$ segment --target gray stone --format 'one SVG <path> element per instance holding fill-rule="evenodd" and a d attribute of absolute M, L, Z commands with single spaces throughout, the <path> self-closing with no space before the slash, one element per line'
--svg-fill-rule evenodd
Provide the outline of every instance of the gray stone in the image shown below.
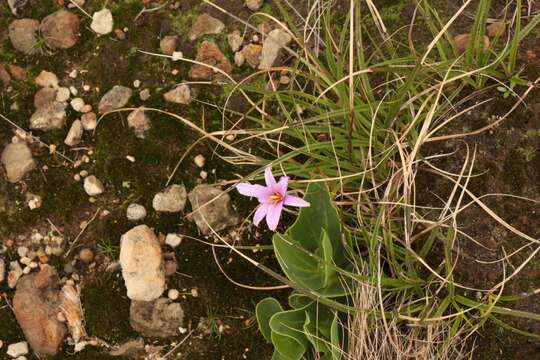
<path fill-rule="evenodd" d="M 34 105 L 36 109 L 43 108 L 47 106 L 56 101 L 57 95 L 57 90 L 51 87 L 45 87 L 37 91 L 34 97 Z"/>
<path fill-rule="evenodd" d="M 72 124 L 72 125 L 64 141 L 65 144 L 69 146 L 74 146 L 79 144 L 82 138 L 83 132 L 83 128 L 82 124 L 80 120 L 75 120 Z"/>
<path fill-rule="evenodd" d="M 133 203 L 128 206 L 128 207 L 126 211 L 126 216 L 128 220 L 133 221 L 138 221 L 142 220 L 146 217 L 147 213 L 147 212 L 144 206 L 143 206 L 139 204 Z"/>
<path fill-rule="evenodd" d="M 187 84 L 180 84 L 173 89 L 169 91 L 164 94 L 164 98 L 166 101 L 178 104 L 189 104 L 192 100 L 190 88 Z"/>
<path fill-rule="evenodd" d="M 147 225 L 138 225 L 127 232 L 121 237 L 120 260 L 123 276 L 127 290 L 127 295 L 130 299 L 140 301 L 151 301 L 156 299 L 165 291 L 165 273 L 162 253 L 159 241 L 153 231 Z"/>
<path fill-rule="evenodd" d="M 201 232 L 206 235 L 212 233 L 212 229 L 216 232 L 237 224 L 239 220 L 238 216 L 232 208 L 230 196 L 225 192 L 211 185 L 198 185 L 189 193 L 188 197 L 192 207 L 192 213 L 191 217 L 195 222 Z"/>
<path fill-rule="evenodd" d="M 140 138 L 144 138 L 146 133 L 151 127 L 151 123 L 149 118 L 145 111 L 145 108 L 141 106 L 129 114 L 127 119 L 129 128 L 132 128 L 136 136 Z"/>
<path fill-rule="evenodd" d="M 279 29 L 273 29 L 268 35 L 264 41 L 260 60 L 259 69 L 268 69 L 272 67 L 278 56 L 281 49 L 286 46 L 290 43 L 292 39 L 291 35 L 283 30 Z"/>
<path fill-rule="evenodd" d="M 54 101 L 49 103 L 42 107 L 38 108 L 30 118 L 30 128 L 35 130 L 39 130 L 46 131 L 55 130 L 63 128 L 66 117 L 66 111 L 67 103 Z"/>
<path fill-rule="evenodd" d="M 185 206 L 187 198 L 187 193 L 185 187 L 182 185 L 175 184 L 168 187 L 161 192 L 157 193 L 154 197 L 152 203 L 154 210 L 161 212 L 178 212 L 183 210 Z"/>
<path fill-rule="evenodd" d="M 132 90 L 129 88 L 124 86 L 116 85 L 103 96 L 99 103 L 98 108 L 99 113 L 101 114 L 115 110 L 124 107 L 127 103 L 132 95 Z"/>
<path fill-rule="evenodd" d="M 130 308 L 130 324 L 136 331 L 146 336 L 153 337 L 159 337 L 164 338 L 179 335 L 179 329 L 183 324 L 184 313 L 180 304 L 172 302 L 169 298 L 160 298 L 152 302 L 132 301 Z"/>
<path fill-rule="evenodd" d="M 178 37 L 169 35 L 162 38 L 160 42 L 160 48 L 162 53 L 166 55 L 172 55 L 175 51 L 178 44 Z"/>
<path fill-rule="evenodd" d="M 24 143 L 9 143 L 2 152 L 1 161 L 6 171 L 8 182 L 15 183 L 23 179 L 25 175 L 36 167 L 37 163 L 33 158 L 29 147 Z"/>
<path fill-rule="evenodd" d="M 75 45 L 78 40 L 79 36 L 80 19 L 78 15 L 65 10 L 58 10 L 43 19 L 40 26 L 40 31 L 47 44 L 52 47 L 62 49 L 66 49 Z"/>
<path fill-rule="evenodd" d="M 146 353 L 144 348 L 145 344 L 143 339 L 139 338 L 140 339 L 132 340 L 128 341 L 114 348 L 108 353 L 112 356 L 124 357 L 136 359 L 142 359 Z"/>
<path fill-rule="evenodd" d="M 222 32 L 225 27 L 224 23 L 206 13 L 204 13 L 198 17 L 192 26 L 189 35 L 189 39 L 192 41 L 206 34 L 217 34 Z"/>
<path fill-rule="evenodd" d="M 9 32 L 9 37 L 12 44 L 15 49 L 24 53 L 29 54 L 35 54 L 38 50 L 36 46 L 37 42 L 37 34 L 39 27 L 39 21 L 32 19 L 21 19 L 12 21 L 8 28 Z"/>

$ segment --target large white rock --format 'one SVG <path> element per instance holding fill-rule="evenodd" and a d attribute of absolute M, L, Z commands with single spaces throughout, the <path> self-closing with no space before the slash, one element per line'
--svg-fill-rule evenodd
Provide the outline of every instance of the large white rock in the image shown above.
<path fill-rule="evenodd" d="M 120 261 L 123 276 L 127 290 L 127 296 L 132 300 L 149 302 L 158 298 L 166 290 L 164 263 L 161 248 L 158 239 L 152 230 L 146 225 L 140 225 L 123 234 L 121 238 Z"/>
<path fill-rule="evenodd" d="M 103 35 L 110 33 L 113 29 L 113 23 L 114 23 L 112 14 L 109 9 L 102 9 L 102 10 L 95 12 L 92 17 L 92 22 L 90 26 L 92 30 L 98 34 Z"/>

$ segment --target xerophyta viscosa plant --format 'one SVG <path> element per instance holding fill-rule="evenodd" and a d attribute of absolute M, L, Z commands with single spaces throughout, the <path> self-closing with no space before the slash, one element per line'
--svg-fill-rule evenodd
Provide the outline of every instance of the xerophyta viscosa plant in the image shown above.
<path fill-rule="evenodd" d="M 511 309 L 504 302 L 519 298 L 503 295 L 505 284 L 525 267 L 539 249 L 538 240 L 509 225 L 468 188 L 475 162 L 475 150 L 468 147 L 458 174 L 434 166 L 434 159 L 448 154 L 425 156 L 425 146 L 487 131 L 505 119 L 531 91 L 537 80 L 524 87 L 514 106 L 493 123 L 466 133 L 451 133 L 448 129 L 466 113 L 488 101 L 472 102 L 484 87 L 505 84 L 515 70 L 518 45 L 540 22 L 540 15 L 521 19 L 520 0 L 514 9 L 503 14 L 508 31 L 486 46 L 475 38 L 482 38 L 492 9 L 490 1 L 464 1 L 454 14 L 439 14 L 431 1 L 411 1 L 414 10 L 411 22 L 391 33 L 374 1 L 351 1 L 346 15 L 335 12 L 333 1 L 316 1 L 303 10 L 286 1 L 275 1 L 284 22 L 264 13 L 254 15 L 291 34 L 292 43 L 282 50 L 286 65 L 257 71 L 232 87 L 231 96 L 243 95 L 252 107 L 242 114 L 224 105 L 225 131 L 239 135 L 231 146 L 239 148 L 250 144 L 261 164 L 272 164 L 275 174 L 290 176 L 289 186 L 306 193 L 305 199 L 312 206 L 301 209 L 296 223 L 273 237 L 274 252 L 293 290 L 287 306 L 269 298 L 258 305 L 257 312 L 261 332 L 275 347 L 274 359 L 299 359 L 310 354 L 322 359 L 457 359 L 469 357 L 471 348 L 465 341 L 488 320 L 509 327 L 500 316 L 507 315 L 540 321 L 540 315 Z M 460 258 L 458 239 L 470 239 L 458 226 L 461 211 L 472 204 L 482 208 L 486 215 L 528 243 L 533 250 L 524 263 L 501 275 L 498 284 L 488 288 L 475 288 L 462 284 L 453 271 Z M 432 177 L 442 177 L 453 189 L 438 208 L 427 208 L 417 205 L 417 193 L 436 190 L 417 188 L 417 175 L 427 169 Z M 450 30 L 457 19 L 472 12 L 471 39 L 465 53 L 459 53 Z M 313 205 L 320 202 L 328 209 L 336 207 L 331 236 Z M 248 176 L 254 182 L 263 177 L 261 169 Z M 337 292 L 327 291 L 329 275 Z M 308 237 L 310 223 L 316 236 Z M 474 104 L 465 108 L 463 98 Z M 321 282 L 307 282 L 309 277 Z"/>

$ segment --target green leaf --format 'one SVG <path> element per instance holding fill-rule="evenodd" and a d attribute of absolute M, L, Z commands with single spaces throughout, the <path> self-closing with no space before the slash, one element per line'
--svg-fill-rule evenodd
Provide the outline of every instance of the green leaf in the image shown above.
<path fill-rule="evenodd" d="M 311 343 L 316 351 L 320 353 L 328 353 L 330 350 L 331 332 L 331 328 L 333 317 L 333 313 L 326 306 L 314 303 L 306 312 L 306 321 L 304 325 L 304 330 L 308 339 Z"/>
<path fill-rule="evenodd" d="M 280 304 L 276 299 L 272 298 L 265 298 L 258 303 L 255 310 L 256 314 L 256 318 L 258 323 L 259 328 L 263 336 L 269 344 L 272 341 L 271 336 L 270 320 L 272 316 L 279 312 L 284 311 Z"/>
<path fill-rule="evenodd" d="M 332 205 L 328 190 L 325 185 L 318 183 L 310 183 L 307 188 L 304 199 L 310 203 L 310 207 L 302 208 L 296 221 L 286 232 L 291 238 L 296 240 L 302 247 L 311 252 L 315 252 L 320 245 L 321 233 L 324 228 L 333 243 L 341 243 L 341 225 L 337 210 Z M 337 246 L 335 250 L 339 250 Z"/>
<path fill-rule="evenodd" d="M 277 313 L 270 318 L 271 338 L 272 342 L 279 353 L 287 359 L 292 360 L 300 360 L 308 348 L 309 343 L 303 331 L 303 324 L 305 323 L 306 313 L 306 307 L 295 310 L 284 311 Z"/>
<path fill-rule="evenodd" d="M 330 337 L 331 341 L 331 348 L 332 360 L 340 360 L 342 357 L 342 349 L 344 346 L 341 341 L 341 326 L 339 323 L 339 319 L 338 312 L 334 310 L 334 317 L 332 321 L 331 328 L 331 333 Z"/>

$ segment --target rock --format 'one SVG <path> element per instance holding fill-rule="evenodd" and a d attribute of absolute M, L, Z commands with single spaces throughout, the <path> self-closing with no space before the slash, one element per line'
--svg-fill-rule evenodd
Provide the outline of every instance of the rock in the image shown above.
<path fill-rule="evenodd" d="M 87 336 L 84 326 L 84 317 L 79 291 L 72 285 L 66 283 L 62 288 L 60 295 L 60 303 L 59 307 L 62 314 L 66 321 L 73 340 L 76 346 L 83 339 Z M 84 251 L 89 249 L 83 249 Z"/>
<path fill-rule="evenodd" d="M 4 259 L 0 258 L 0 285 L 1 285 L 5 278 L 5 271 L 6 273 L 5 263 Z"/>
<path fill-rule="evenodd" d="M 129 205 L 126 211 L 126 216 L 129 221 L 138 221 L 142 220 L 146 217 L 147 213 L 145 207 L 139 204 L 134 203 Z"/>
<path fill-rule="evenodd" d="M 13 261 L 11 262 L 10 263 L 10 270 L 8 274 L 8 286 L 11 288 L 15 288 L 20 278 L 23 274 L 23 271 L 18 261 Z"/>
<path fill-rule="evenodd" d="M 178 37 L 169 35 L 170 36 L 166 36 L 161 39 L 160 44 L 160 48 L 162 53 L 166 55 L 172 55 L 175 51 L 178 44 Z"/>
<path fill-rule="evenodd" d="M 129 88 L 124 86 L 116 85 L 103 96 L 99 103 L 98 108 L 99 113 L 101 114 L 115 110 L 124 107 L 127 103 L 132 95 L 132 90 Z"/>
<path fill-rule="evenodd" d="M 57 90 L 51 87 L 45 87 L 37 91 L 34 97 L 34 105 L 36 109 L 42 108 L 56 101 L 57 95 Z"/>
<path fill-rule="evenodd" d="M 84 188 L 86 192 L 89 196 L 94 196 L 102 194 L 104 191 L 104 187 L 102 183 L 96 176 L 92 175 L 90 175 L 84 179 Z"/>
<path fill-rule="evenodd" d="M 57 89 L 56 96 L 56 101 L 61 102 L 65 102 L 68 100 L 69 100 L 71 94 L 69 88 L 65 87 L 60 87 Z"/>
<path fill-rule="evenodd" d="M 194 159 L 194 163 L 195 163 L 197 167 L 201 168 L 204 167 L 205 163 L 205 158 L 202 154 L 198 154 Z"/>
<path fill-rule="evenodd" d="M 27 73 L 25 69 L 19 66 L 12 64 L 11 63 L 8 67 L 9 71 L 13 77 L 14 78 L 17 80 L 22 81 L 26 81 L 28 76 L 27 77 Z"/>
<path fill-rule="evenodd" d="M 245 57 L 243 53 L 241 52 L 236 52 L 234 55 L 234 62 L 237 67 L 241 67 L 245 62 Z"/>
<path fill-rule="evenodd" d="M 59 82 L 58 77 L 54 73 L 43 70 L 40 73 L 36 78 L 35 81 L 37 85 L 43 87 L 47 87 L 58 88 Z"/>
<path fill-rule="evenodd" d="M 139 94 L 139 96 L 142 101 L 146 101 L 147 100 L 151 97 L 150 90 L 148 89 L 143 89 Z"/>
<path fill-rule="evenodd" d="M 505 22 L 503 21 L 498 21 L 488 25 L 486 29 L 486 33 L 489 38 L 494 38 L 494 37 L 503 35 L 505 31 L 506 27 Z"/>
<path fill-rule="evenodd" d="M 169 233 L 168 235 L 167 233 L 165 240 L 165 244 L 169 245 L 171 248 L 175 248 L 180 245 L 181 241 L 182 243 L 183 236 L 180 235 L 175 233 Z"/>
<path fill-rule="evenodd" d="M 126 39 L 126 33 L 121 29 L 116 29 L 114 30 L 115 36 L 116 36 L 118 40 L 122 41 Z"/>
<path fill-rule="evenodd" d="M 79 259 L 86 264 L 90 264 L 93 260 L 94 259 L 94 255 L 91 249 L 85 248 L 83 248 L 79 253 Z"/>
<path fill-rule="evenodd" d="M 137 359 L 141 359 L 145 357 L 146 353 L 144 348 L 145 344 L 143 339 L 138 339 L 136 340 L 131 340 L 124 343 L 116 347 L 108 353 L 109 355 L 114 356 L 130 358 Z"/>
<path fill-rule="evenodd" d="M 252 11 L 256 11 L 259 10 L 262 5 L 263 1 L 264 0 L 245 0 L 245 3 L 246 7 Z"/>
<path fill-rule="evenodd" d="M 208 34 L 216 34 L 220 33 L 224 30 L 225 26 L 220 20 L 213 17 L 206 13 L 204 13 L 197 18 L 190 31 L 189 35 L 189 39 L 192 41 L 198 38 L 203 35 Z"/>
<path fill-rule="evenodd" d="M 185 84 L 180 84 L 173 89 L 164 94 L 164 98 L 166 101 L 178 104 L 188 104 L 192 102 L 190 87 Z"/>
<path fill-rule="evenodd" d="M 196 58 L 196 61 L 210 65 L 219 69 L 228 74 L 232 73 L 232 66 L 229 60 L 223 54 L 215 43 L 208 41 L 203 41 L 198 50 Z M 214 70 L 210 67 L 198 64 L 194 64 L 191 68 L 188 74 L 190 78 L 195 79 L 212 80 L 214 77 Z"/>
<path fill-rule="evenodd" d="M 43 19 L 40 26 L 40 31 L 48 45 L 55 48 L 63 49 L 67 49 L 75 45 L 79 37 L 80 20 L 78 15 L 65 10 L 58 10 Z"/>
<path fill-rule="evenodd" d="M 176 289 L 170 289 L 167 295 L 169 299 L 173 300 L 177 300 L 179 298 L 180 294 L 178 290 Z"/>
<path fill-rule="evenodd" d="M 232 33 L 228 34 L 227 38 L 229 45 L 231 48 L 232 52 L 236 52 L 239 50 L 243 43 L 243 38 L 241 32 L 238 30 L 234 30 Z"/>
<path fill-rule="evenodd" d="M 172 61 L 178 61 L 184 58 L 184 56 L 182 52 L 180 51 L 174 51 L 172 54 Z M 175 68 L 173 71 L 177 71 Z"/>
<path fill-rule="evenodd" d="M 7 2 L 10 8 L 13 15 L 18 16 L 23 10 L 30 1 L 31 0 L 7 0 Z"/>
<path fill-rule="evenodd" d="M 82 138 L 83 132 L 83 128 L 82 124 L 80 120 L 75 120 L 72 124 L 72 125 L 64 141 L 65 144 L 69 146 L 74 146 L 79 144 Z"/>
<path fill-rule="evenodd" d="M 40 272 L 24 276 L 19 282 L 13 300 L 13 307 L 16 318 L 24 333 L 26 339 L 35 353 L 39 356 L 55 355 L 58 351 L 60 345 L 66 333 L 66 329 L 65 325 L 57 320 L 57 315 L 59 308 L 59 290 L 60 282 L 56 270 L 52 267 L 47 265 L 43 265 Z"/>
<path fill-rule="evenodd" d="M 9 345 L 7 351 L 7 355 L 13 358 L 16 358 L 20 356 L 28 354 L 28 345 L 26 341 L 22 341 L 22 342 L 15 343 Z"/>
<path fill-rule="evenodd" d="M 73 109 L 74 110 L 78 112 L 82 112 L 81 111 L 85 105 L 85 103 L 83 99 L 79 97 L 72 99 L 70 103 L 70 104 Z"/>
<path fill-rule="evenodd" d="M 120 262 L 122 269 L 122 273 L 127 289 L 127 295 L 130 299 L 140 301 L 152 301 L 159 297 L 165 290 L 165 272 L 161 248 L 158 239 L 152 230 L 146 225 L 138 225 L 127 232 L 121 237 Z"/>
<path fill-rule="evenodd" d="M 248 64 L 255 68 L 260 64 L 261 60 L 262 46 L 260 45 L 254 44 L 250 44 L 245 46 L 244 46 L 241 51 L 241 52 Z"/>
<path fill-rule="evenodd" d="M 176 260 L 168 260 L 166 261 L 165 262 L 165 275 L 168 277 L 170 277 L 176 274 L 177 268 L 178 266 Z"/>
<path fill-rule="evenodd" d="M 187 195 L 185 187 L 182 185 L 175 184 L 168 187 L 161 192 L 157 193 L 154 197 L 152 203 L 154 210 L 161 212 L 178 212 L 183 210 L 186 203 Z"/>
<path fill-rule="evenodd" d="M 93 112 L 89 112 L 84 114 L 81 116 L 81 123 L 83 127 L 84 130 L 89 131 L 93 130 L 96 128 L 97 124 L 97 118 L 95 113 Z"/>
<path fill-rule="evenodd" d="M 10 143 L 4 149 L 1 156 L 1 161 L 6 171 L 8 182 L 15 183 L 23 179 L 25 175 L 36 167 L 37 163 L 33 158 L 30 148 L 24 143 Z"/>
<path fill-rule="evenodd" d="M 166 338 L 166 337 L 177 336 L 179 332 L 178 328 L 183 325 L 184 311 L 179 303 L 174 303 L 169 299 L 165 298 L 161 298 L 151 302 L 132 301 L 130 308 L 130 325 L 138 332 L 146 336 Z"/>
<path fill-rule="evenodd" d="M 63 128 L 66 116 L 66 111 L 67 103 L 63 102 L 54 101 L 49 103 L 42 107 L 38 108 L 30 118 L 30 128 L 32 129 L 46 131 L 59 129 Z"/>
<path fill-rule="evenodd" d="M 146 133 L 151 127 L 150 119 L 146 113 L 144 107 L 140 107 L 129 114 L 127 119 L 128 121 L 128 126 L 133 129 L 136 136 L 140 138 L 144 138 Z"/>
<path fill-rule="evenodd" d="M 225 192 L 217 188 L 210 185 L 198 185 L 189 193 L 188 197 L 192 207 L 192 218 L 195 222 L 201 232 L 206 235 L 212 233 L 212 229 L 217 232 L 226 228 L 237 224 L 239 220 L 234 210 L 232 209 L 230 196 Z"/>
<path fill-rule="evenodd" d="M 455 35 L 454 39 L 456 46 L 457 49 L 460 54 L 465 52 L 465 51 L 469 45 L 470 38 L 470 34 L 461 34 L 456 36 Z M 483 46 L 487 49 L 489 46 L 490 42 L 488 37 L 484 36 Z"/>
<path fill-rule="evenodd" d="M 260 62 L 259 69 L 268 69 L 272 67 L 278 56 L 281 49 L 286 46 L 290 43 L 292 39 L 291 35 L 283 30 L 279 29 L 275 29 L 270 31 L 263 43 Z"/>
<path fill-rule="evenodd" d="M 22 52 L 26 54 L 34 54 L 38 52 L 37 43 L 37 34 L 39 27 L 39 21 L 32 19 L 21 19 L 12 21 L 8 28 L 10 41 L 15 49 Z"/>
<path fill-rule="evenodd" d="M 11 80 L 11 77 L 7 70 L 5 69 L 4 65 L 0 64 L 0 80 L 3 84 L 4 87 L 6 87 L 10 84 Z"/>
<path fill-rule="evenodd" d="M 36 195 L 29 192 L 28 191 L 25 195 L 25 199 L 27 204 L 31 211 L 32 210 L 37 209 L 41 207 L 42 205 L 42 198 L 40 195 Z"/>
<path fill-rule="evenodd" d="M 94 13 L 92 17 L 92 21 L 90 26 L 93 31 L 100 35 L 108 34 L 112 32 L 114 23 L 112 14 L 110 10 L 105 8 L 101 10 Z"/>

